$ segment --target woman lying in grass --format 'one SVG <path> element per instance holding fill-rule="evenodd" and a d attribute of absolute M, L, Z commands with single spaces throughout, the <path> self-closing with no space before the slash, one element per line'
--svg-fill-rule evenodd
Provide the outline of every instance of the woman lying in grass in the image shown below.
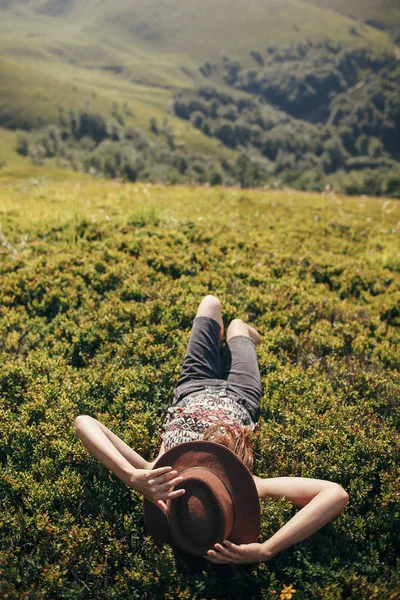
<path fill-rule="evenodd" d="M 220 343 L 224 333 L 220 301 L 212 295 L 205 297 L 198 307 L 181 373 L 164 426 L 163 439 L 157 460 L 149 463 L 100 422 L 87 415 L 78 416 L 75 422 L 76 433 L 90 452 L 127 485 L 143 494 L 146 527 L 157 543 L 167 543 L 190 554 L 201 556 L 216 564 L 234 563 L 239 564 L 268 560 L 283 550 L 311 535 L 336 516 L 348 503 L 348 495 L 340 485 L 328 481 L 298 477 L 260 478 L 251 474 L 253 462 L 250 434 L 258 419 L 262 387 L 255 346 L 260 342 L 260 333 L 240 319 L 233 320 L 226 331 L 227 355 L 223 371 L 220 359 Z M 302 509 L 267 541 L 258 542 L 260 522 L 260 501 L 268 497 L 276 500 L 283 497 Z"/>

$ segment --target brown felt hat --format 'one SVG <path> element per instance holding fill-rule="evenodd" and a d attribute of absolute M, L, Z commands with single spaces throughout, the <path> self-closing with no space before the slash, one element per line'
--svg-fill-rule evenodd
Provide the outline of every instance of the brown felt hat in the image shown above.
<path fill-rule="evenodd" d="M 207 441 L 196 441 L 179 444 L 164 453 L 154 465 L 154 469 L 169 465 L 185 479 L 173 489 L 185 488 L 186 494 L 167 502 L 169 510 L 167 516 L 152 502 L 144 499 L 144 514 L 146 529 L 158 545 L 167 543 L 188 553 L 198 556 L 204 556 L 213 545 L 226 539 L 237 544 L 245 544 L 256 542 L 260 531 L 260 506 L 257 490 L 251 473 L 240 459 L 230 450 L 223 445 Z"/>

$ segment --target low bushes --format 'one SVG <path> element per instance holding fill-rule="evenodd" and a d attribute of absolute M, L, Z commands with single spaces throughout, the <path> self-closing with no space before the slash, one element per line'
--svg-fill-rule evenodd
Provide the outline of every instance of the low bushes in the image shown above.
<path fill-rule="evenodd" d="M 346 598 L 395 599 L 398 595 L 399 370 L 399 270 L 395 258 L 398 254 L 399 206 L 393 203 L 281 192 L 130 185 L 90 181 L 81 185 L 44 183 L 2 187 L 3 235 L 0 300 L 0 416 L 1 446 L 0 590 L 3 598 L 283 598 Z M 266 563 L 227 568 L 175 555 L 167 548 L 157 553 L 144 529 L 140 496 L 126 487 L 89 455 L 74 433 L 74 419 L 79 413 L 95 416 L 144 456 L 153 458 L 160 444 L 159 430 L 179 373 L 196 305 L 202 296 L 212 291 L 223 301 L 225 323 L 237 316 L 251 320 L 264 335 L 258 353 L 264 388 L 259 426 L 254 435 L 257 474 L 264 476 L 310 476 L 340 482 L 351 496 L 344 513 L 318 533 Z M 263 504 L 263 537 L 273 534 L 295 511 L 283 500 Z"/>

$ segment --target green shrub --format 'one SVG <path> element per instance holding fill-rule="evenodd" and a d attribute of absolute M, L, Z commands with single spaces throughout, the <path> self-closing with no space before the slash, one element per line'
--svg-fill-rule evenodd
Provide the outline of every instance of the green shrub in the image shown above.
<path fill-rule="evenodd" d="M 400 323 L 399 208 L 395 202 L 284 192 L 156 186 L 89 180 L 85 183 L 4 184 L 1 190 L 2 226 L 0 308 L 0 502 L 0 589 L 2 598 L 185 598 L 190 599 L 279 598 L 285 589 L 295 589 L 294 598 L 359 598 L 396 600 L 400 590 L 398 578 L 400 413 L 399 408 Z M 257 351 L 264 388 L 259 426 L 254 435 L 256 455 L 255 472 L 261 476 L 308 476 L 340 482 L 350 495 L 350 502 L 338 518 L 304 541 L 264 564 L 223 567 L 173 554 L 167 546 L 159 553 L 144 531 L 141 498 L 92 458 L 74 433 L 74 420 L 79 413 L 93 415 L 148 459 L 156 455 L 160 442 L 159 431 L 177 380 L 196 306 L 202 295 L 215 292 L 223 302 L 225 326 L 235 316 L 251 320 L 264 336 Z M 262 538 L 272 535 L 295 511 L 283 500 L 263 504 Z"/>

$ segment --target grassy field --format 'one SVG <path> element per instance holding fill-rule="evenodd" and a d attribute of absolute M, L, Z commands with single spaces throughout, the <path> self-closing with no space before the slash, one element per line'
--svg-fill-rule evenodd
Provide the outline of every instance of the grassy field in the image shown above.
<path fill-rule="evenodd" d="M 279 191 L 138 185 L 94 180 L 65 172 L 66 180 L 15 177 L 0 174 L 0 244 L 2 285 L 0 291 L 0 413 L 1 447 L 0 593 L 3 598 L 214 598 L 284 598 L 284 586 L 294 586 L 296 599 L 396 599 L 400 591 L 398 553 L 399 528 L 398 511 L 399 444 L 400 203 L 383 199 L 342 197 Z M 340 482 L 351 496 L 345 512 L 315 535 L 264 564 L 222 568 L 200 560 L 189 561 L 165 549 L 157 553 L 144 530 L 140 498 L 90 456 L 74 434 L 73 421 L 78 414 L 94 415 L 146 458 L 154 456 L 160 443 L 159 432 L 182 361 L 198 299 L 210 292 L 221 297 L 226 325 L 234 316 L 250 320 L 264 334 L 258 356 L 264 387 L 259 428 L 254 437 L 256 453 L 255 473 L 264 476 L 310 476 Z M 290 503 L 264 503 L 262 536 L 265 540 L 294 513 Z"/>

